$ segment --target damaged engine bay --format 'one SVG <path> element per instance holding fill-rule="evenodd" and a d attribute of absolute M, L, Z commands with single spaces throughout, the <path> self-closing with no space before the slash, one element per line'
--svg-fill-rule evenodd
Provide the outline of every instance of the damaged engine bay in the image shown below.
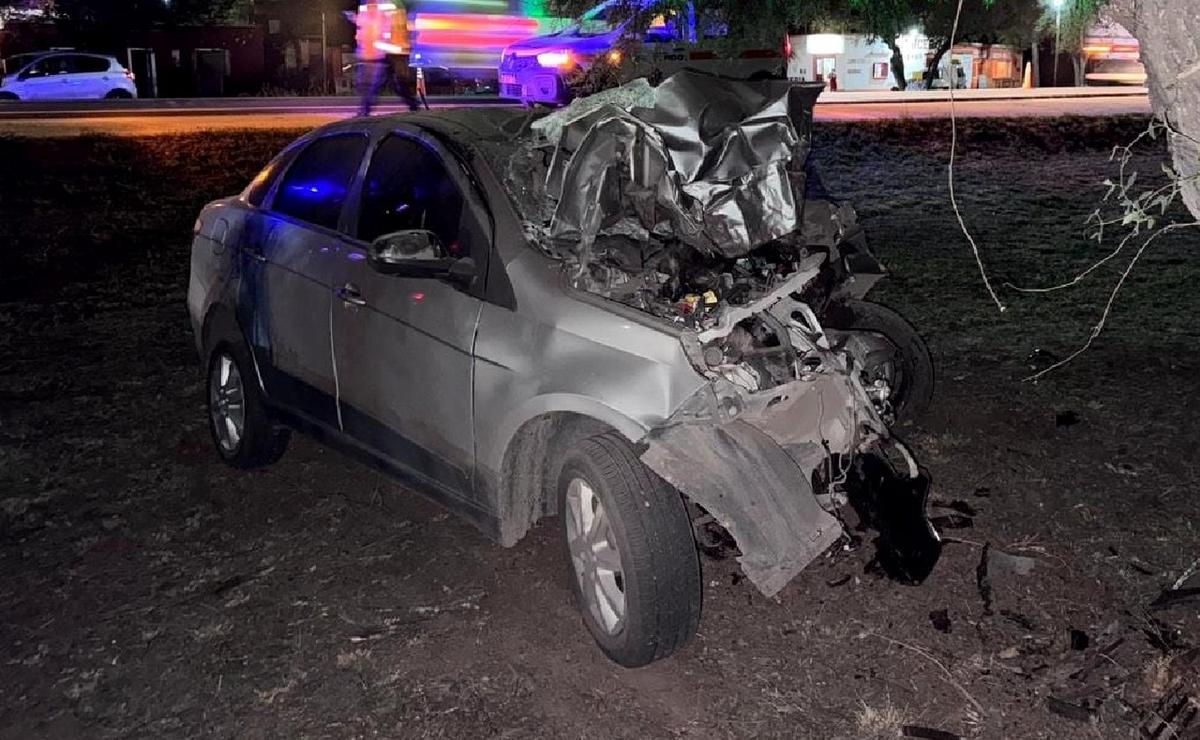
<path fill-rule="evenodd" d="M 676 325 L 689 361 L 710 383 L 649 437 L 643 462 L 709 513 L 738 542 L 744 571 L 769 596 L 844 535 L 839 507 L 850 503 L 862 523 L 878 532 L 876 563 L 893 578 L 917 584 L 929 574 L 940 555 L 940 539 L 924 512 L 930 482 L 889 428 L 892 389 L 886 381 L 866 381 L 859 371 L 869 349 L 852 332 L 827 330 L 822 324 L 826 307 L 849 292 L 861 297 L 884 273 L 868 249 L 852 208 L 827 199 L 807 166 L 813 105 L 822 86 L 779 81 L 745 82 L 682 71 L 652 89 L 643 79 L 578 101 L 533 123 L 507 165 L 506 184 L 524 218 L 528 239 L 562 263 L 566 278 L 574 288 L 624 304 Z"/>

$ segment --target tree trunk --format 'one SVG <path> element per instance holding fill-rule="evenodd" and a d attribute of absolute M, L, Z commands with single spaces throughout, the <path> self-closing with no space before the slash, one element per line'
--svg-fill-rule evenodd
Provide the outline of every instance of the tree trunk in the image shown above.
<path fill-rule="evenodd" d="M 1040 72 L 1041 68 L 1040 61 L 1040 39 L 1036 39 L 1032 46 L 1031 62 L 1032 68 L 1031 81 L 1032 87 L 1036 88 L 1041 86 L 1040 81 Z"/>
<path fill-rule="evenodd" d="M 884 40 L 891 51 L 891 62 L 892 74 L 898 89 L 902 91 L 907 89 L 907 82 L 903 56 L 895 38 Z"/>
<path fill-rule="evenodd" d="M 1175 132 L 1168 136 L 1176 171 L 1183 180 L 1183 199 L 1193 216 L 1200 220 L 1200 14 L 1196 13 L 1195 0 L 1117 0 L 1112 9 L 1116 17 L 1140 42 L 1142 59 L 1146 67 L 1151 100 L 1155 112 L 1166 120 Z"/>
<path fill-rule="evenodd" d="M 930 89 L 933 81 L 936 77 L 937 71 L 941 61 L 944 56 L 950 49 L 950 41 L 947 39 L 938 45 L 934 52 L 932 57 L 928 60 L 924 73 L 924 78 L 926 85 L 926 89 Z M 948 85 L 953 83 L 953 79 L 947 79 Z"/>

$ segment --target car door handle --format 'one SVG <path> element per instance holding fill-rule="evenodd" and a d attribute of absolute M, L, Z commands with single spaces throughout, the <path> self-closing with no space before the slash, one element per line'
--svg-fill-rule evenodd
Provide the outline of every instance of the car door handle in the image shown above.
<path fill-rule="evenodd" d="M 360 289 L 353 283 L 348 283 L 335 291 L 338 298 L 346 304 L 357 306 L 366 306 L 367 302 L 361 293 Z"/>

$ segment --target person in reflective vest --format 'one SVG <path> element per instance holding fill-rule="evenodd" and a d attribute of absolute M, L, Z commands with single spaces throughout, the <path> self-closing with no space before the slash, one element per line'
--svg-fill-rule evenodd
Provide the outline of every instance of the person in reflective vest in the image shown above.
<path fill-rule="evenodd" d="M 353 18 L 357 29 L 356 37 L 359 61 L 358 87 L 361 97 L 360 115 L 369 115 L 385 87 L 390 85 L 400 97 L 404 99 L 410 110 L 417 110 L 420 104 L 412 93 L 409 61 L 411 49 L 407 12 L 402 2 L 366 2 L 360 5 Z"/>

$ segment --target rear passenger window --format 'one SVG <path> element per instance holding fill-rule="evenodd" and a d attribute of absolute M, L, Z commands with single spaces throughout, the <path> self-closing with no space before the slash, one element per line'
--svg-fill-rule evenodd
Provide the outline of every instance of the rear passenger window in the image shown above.
<path fill-rule="evenodd" d="M 97 73 L 110 71 L 110 61 L 102 58 L 86 56 L 74 56 L 70 58 L 71 60 L 71 71 L 75 73 Z"/>
<path fill-rule="evenodd" d="M 279 175 L 295 157 L 297 149 L 293 148 L 276 157 L 254 178 L 246 189 L 243 196 L 248 203 L 256 207 L 262 207 L 266 197 Z"/>
<path fill-rule="evenodd" d="M 359 134 L 345 134 L 325 137 L 314 142 L 301 152 L 286 173 L 274 198 L 273 211 L 311 224 L 335 230 L 347 196 L 368 144 L 367 138 Z"/>

